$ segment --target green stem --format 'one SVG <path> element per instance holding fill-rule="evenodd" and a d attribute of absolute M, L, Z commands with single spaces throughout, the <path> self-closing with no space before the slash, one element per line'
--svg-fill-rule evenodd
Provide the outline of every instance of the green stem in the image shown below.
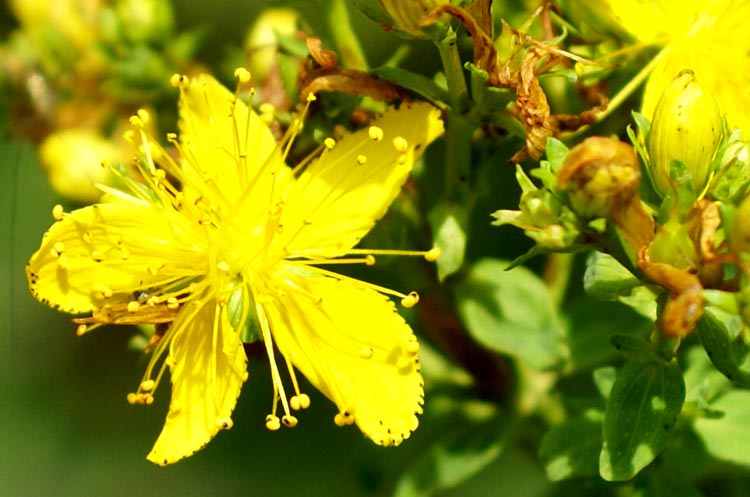
<path fill-rule="evenodd" d="M 462 63 L 456 45 L 456 33 L 451 29 L 446 36 L 441 40 L 436 42 L 440 55 L 447 82 L 451 105 L 453 113 L 461 113 L 463 104 L 467 96 L 467 88 Z"/>
<path fill-rule="evenodd" d="M 435 42 L 439 52 L 447 82 L 450 108 L 448 112 L 446 127 L 446 165 L 444 198 L 449 201 L 465 201 L 469 195 L 468 182 L 470 169 L 471 151 L 471 144 L 474 127 L 463 114 L 463 108 L 468 96 L 468 92 L 462 63 L 456 45 L 456 33 L 451 29 L 442 40 Z"/>
<path fill-rule="evenodd" d="M 364 71 L 368 71 L 368 66 L 366 58 L 355 32 L 352 27 L 346 0 L 331 0 L 328 10 L 328 23 L 334 40 L 338 49 L 343 65 L 348 68 Z"/>
<path fill-rule="evenodd" d="M 563 303 L 571 276 L 574 259 L 573 254 L 565 253 L 552 253 L 548 255 L 547 263 L 544 272 L 544 277 L 550 292 L 553 302 L 559 307 Z"/>

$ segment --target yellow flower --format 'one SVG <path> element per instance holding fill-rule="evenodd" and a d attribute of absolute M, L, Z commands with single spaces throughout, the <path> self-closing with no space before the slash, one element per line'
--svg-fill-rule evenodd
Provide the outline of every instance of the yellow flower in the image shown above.
<path fill-rule="evenodd" d="M 750 16 L 750 2 L 742 0 L 608 0 L 610 6 L 625 28 L 641 41 L 650 44 L 662 45 L 666 48 L 662 57 L 649 77 L 643 96 L 642 112 L 646 117 L 651 118 L 659 98 L 664 90 L 681 71 L 687 69 L 692 70 L 697 78 L 716 99 L 722 113 L 726 115 L 730 127 L 740 127 L 746 135 L 750 132 L 750 48 L 750 38 L 746 31 L 747 20 Z"/>
<path fill-rule="evenodd" d="M 180 157 L 160 148 L 143 129 L 149 115 L 141 110 L 132 120 L 142 151 L 138 179 L 122 174 L 123 190 L 101 186 L 109 200 L 68 213 L 54 208 L 55 221 L 26 267 L 31 291 L 41 301 L 71 313 L 94 313 L 90 318 L 78 318 L 80 335 L 104 323 L 170 323 L 167 330 L 153 339 L 151 360 L 137 392 L 129 395 L 131 403 L 151 403 L 166 366 L 171 371 L 172 397 L 166 423 L 148 458 L 158 464 L 170 464 L 199 450 L 221 429 L 233 425 L 230 416 L 247 375 L 242 339 L 255 326 L 265 346 L 271 366 L 275 397 L 265 425 L 271 430 L 298 423 L 291 411 L 309 406 L 309 397 L 299 391 L 295 368 L 337 405 L 336 425 L 356 423 L 365 435 L 381 445 L 397 445 L 417 427 L 423 394 L 416 337 L 384 293 L 401 298 L 402 306 L 413 306 L 419 298 L 347 277 L 326 269 L 336 264 L 374 264 L 375 255 L 397 253 L 437 258 L 436 249 L 426 252 L 373 251 L 353 248 L 387 210 L 424 147 L 443 130 L 437 109 L 423 103 L 403 104 L 398 110 L 390 109 L 369 128 L 343 136 L 338 142 L 327 138 L 320 154 L 291 168 L 284 163 L 292 140 L 302 127 L 301 117 L 279 143 L 261 116 L 207 75 L 191 79 L 176 75 L 172 83 L 180 88 L 180 136 L 167 135 Z M 288 395 L 282 382 L 275 346 L 290 372 L 293 393 Z M 247 71 L 237 70 L 241 84 L 250 79 Z"/>

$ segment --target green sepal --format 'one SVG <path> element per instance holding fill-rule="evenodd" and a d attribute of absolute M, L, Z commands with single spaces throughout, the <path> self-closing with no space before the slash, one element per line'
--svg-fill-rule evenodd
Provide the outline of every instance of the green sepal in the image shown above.
<path fill-rule="evenodd" d="M 226 303 L 226 310 L 229 321 L 231 325 L 239 334 L 241 340 L 245 343 L 252 343 L 261 339 L 262 333 L 260 325 L 256 313 L 254 300 L 251 291 L 244 286 L 233 291 Z"/>

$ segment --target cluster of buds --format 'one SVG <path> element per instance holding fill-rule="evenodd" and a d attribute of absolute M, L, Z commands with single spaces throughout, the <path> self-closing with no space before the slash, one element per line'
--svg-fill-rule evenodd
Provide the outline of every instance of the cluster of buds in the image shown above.
<path fill-rule="evenodd" d="M 127 163 L 133 153 L 121 137 L 134 108 L 148 101 L 157 105 L 162 101 L 166 102 L 171 90 L 165 83 L 173 73 L 186 71 L 197 41 L 197 34 L 176 35 L 170 0 L 62 0 L 57 2 L 13 0 L 9 4 L 20 25 L 0 46 L 0 83 L 9 90 L 14 130 L 40 143 L 40 158 L 50 177 L 52 186 L 60 195 L 79 202 L 94 202 L 101 194 L 93 184 L 109 182 L 110 177 L 100 162 Z"/>

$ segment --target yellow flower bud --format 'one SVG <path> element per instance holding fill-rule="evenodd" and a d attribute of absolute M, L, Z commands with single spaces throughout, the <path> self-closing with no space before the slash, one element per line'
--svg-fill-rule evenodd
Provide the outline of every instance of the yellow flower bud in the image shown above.
<path fill-rule="evenodd" d="M 121 161 L 121 153 L 118 147 L 98 134 L 94 129 L 67 129 L 52 133 L 43 142 L 40 147 L 40 159 L 49 176 L 50 184 L 60 194 L 73 200 L 84 202 L 95 202 L 101 197 L 101 192 L 93 184 L 98 183 L 108 183 L 110 172 L 102 166 L 102 161 Z"/>
<path fill-rule="evenodd" d="M 442 5 L 449 4 L 449 0 L 380 0 L 381 4 L 394 22 L 393 28 L 406 33 L 414 37 L 421 38 L 427 37 L 418 21 L 432 10 Z"/>
<path fill-rule="evenodd" d="M 693 72 L 685 70 L 681 72 L 664 91 L 656 106 L 648 139 L 648 144 L 651 166 L 650 172 L 654 187 L 661 196 L 665 196 L 674 189 L 670 173 L 671 164 L 674 159 L 684 163 L 691 175 L 693 188 L 696 193 L 702 192 L 709 177 L 711 162 L 722 135 L 722 118 L 716 101 L 697 80 Z"/>
<path fill-rule="evenodd" d="M 270 68 L 274 66 L 277 55 L 277 36 L 281 35 L 285 36 L 293 34 L 296 30 L 299 16 L 297 12 L 288 8 L 269 8 L 264 10 L 255 22 L 246 36 L 245 47 L 248 54 L 248 67 L 253 78 L 257 81 L 264 81 Z"/>

